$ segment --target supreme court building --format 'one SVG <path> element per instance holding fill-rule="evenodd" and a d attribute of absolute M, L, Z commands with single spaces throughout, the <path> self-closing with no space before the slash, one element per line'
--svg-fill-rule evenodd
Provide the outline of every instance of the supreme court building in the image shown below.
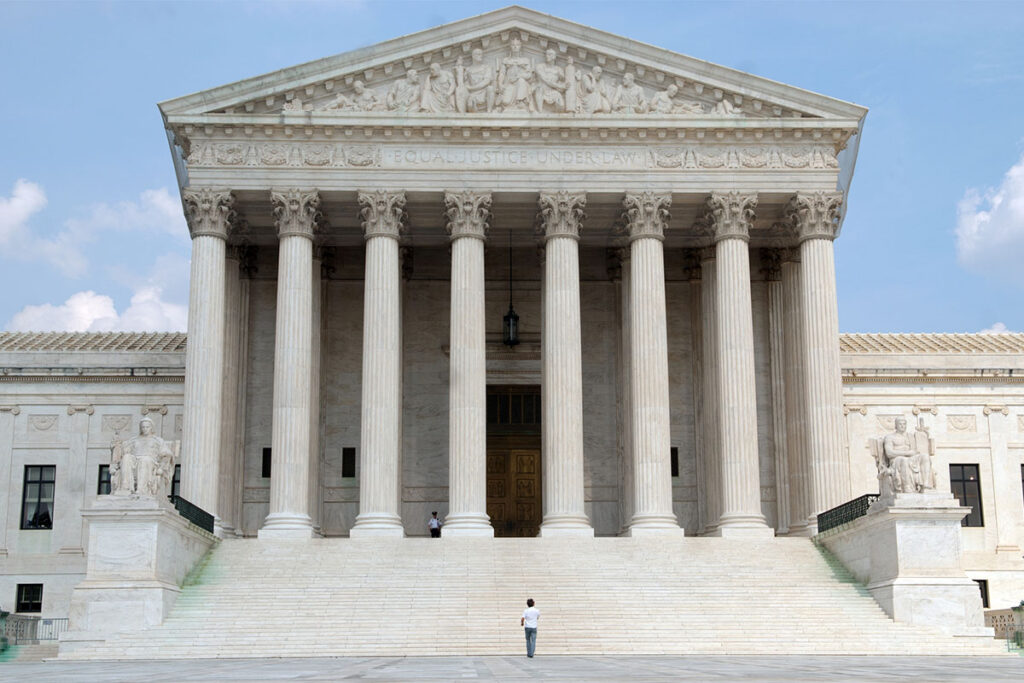
<path fill-rule="evenodd" d="M 215 516 L 217 537 L 276 538 L 423 536 L 431 511 L 439 511 L 445 536 L 714 536 L 752 539 L 817 534 L 817 514 L 878 488 L 877 465 L 868 446 L 903 416 L 932 431 L 937 489 L 962 494 L 971 480 L 989 512 L 989 529 L 964 528 L 965 569 L 1005 605 L 1022 598 L 1024 395 L 1018 382 L 1024 341 L 1020 335 L 839 335 L 833 243 L 839 236 L 866 108 L 514 7 L 160 104 L 192 240 L 188 338 L 178 335 L 5 335 L 0 351 L 12 397 L 0 406 L 0 452 L 11 472 L 5 543 L 11 555 L 58 556 L 70 578 L 54 590 L 64 596 L 81 576 L 87 539 L 78 510 L 98 499 L 94 468 L 109 464 L 110 440 L 148 414 L 165 440 L 180 440 L 180 495 Z M 58 452 L 56 516 L 76 528 L 44 548 L 18 527 L 22 465 L 38 464 L 30 449 L 45 442 Z M 11 587 L 49 564 L 26 558 L 11 572 Z"/>

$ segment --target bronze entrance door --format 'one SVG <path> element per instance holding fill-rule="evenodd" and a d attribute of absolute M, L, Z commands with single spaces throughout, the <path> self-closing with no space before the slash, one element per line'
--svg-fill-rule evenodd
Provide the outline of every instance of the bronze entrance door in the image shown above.
<path fill-rule="evenodd" d="M 487 489 L 487 511 L 497 537 L 532 537 L 538 534 L 542 517 L 541 474 L 540 389 L 535 386 L 488 386 Z"/>

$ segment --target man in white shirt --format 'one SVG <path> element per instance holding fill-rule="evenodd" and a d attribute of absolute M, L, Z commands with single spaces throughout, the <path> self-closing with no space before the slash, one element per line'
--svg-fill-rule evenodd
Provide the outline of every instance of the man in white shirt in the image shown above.
<path fill-rule="evenodd" d="M 434 511 L 431 518 L 428 521 L 428 526 L 431 538 L 439 538 L 441 535 L 441 528 L 442 524 L 438 517 L 438 513 Z"/>
<path fill-rule="evenodd" d="M 524 627 L 527 647 L 527 657 L 532 658 L 535 652 L 538 621 L 540 615 L 539 611 L 535 606 L 533 598 L 527 600 L 527 608 L 523 613 L 520 625 Z"/>

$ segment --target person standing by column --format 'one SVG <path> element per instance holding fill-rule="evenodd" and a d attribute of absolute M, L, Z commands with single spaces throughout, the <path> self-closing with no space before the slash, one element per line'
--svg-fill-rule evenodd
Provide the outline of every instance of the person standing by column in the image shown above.
<path fill-rule="evenodd" d="M 535 601 L 531 598 L 527 600 L 527 608 L 523 613 L 521 620 L 521 624 L 524 628 L 526 641 L 527 653 L 527 657 L 532 658 L 535 652 L 536 644 L 537 629 L 540 612 L 535 606 Z"/>
<path fill-rule="evenodd" d="M 428 526 L 431 538 L 440 538 L 442 524 L 436 511 L 432 511 L 432 516 L 428 521 Z"/>

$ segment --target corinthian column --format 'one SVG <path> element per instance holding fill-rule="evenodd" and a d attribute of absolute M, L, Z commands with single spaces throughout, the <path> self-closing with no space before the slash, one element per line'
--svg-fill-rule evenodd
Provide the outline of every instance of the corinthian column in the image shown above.
<path fill-rule="evenodd" d="M 757 196 L 731 192 L 712 194 L 707 201 L 705 223 L 713 232 L 716 255 L 716 342 L 718 346 L 718 396 L 721 497 L 721 516 L 716 534 L 722 536 L 772 536 L 761 511 L 757 430 L 753 330 L 748 240 L 757 200 Z"/>
<path fill-rule="evenodd" d="M 670 457 L 670 422 L 666 306 L 663 247 L 664 231 L 669 216 L 670 194 L 643 193 L 625 195 L 623 220 L 629 231 L 631 260 L 629 297 L 630 331 L 631 432 L 633 457 L 633 512 L 628 533 L 632 536 L 653 533 L 682 533 L 672 509 Z"/>
<path fill-rule="evenodd" d="M 444 527 L 444 536 L 494 536 L 486 510 L 486 362 L 484 244 L 490 214 L 491 194 L 446 192 L 445 201 L 452 256 L 451 268 L 449 482 L 449 510 Z"/>
<path fill-rule="evenodd" d="M 717 529 L 721 511 L 720 495 L 721 489 L 721 460 L 719 447 L 718 382 L 718 349 L 716 324 L 717 318 L 716 263 L 714 246 L 701 249 L 701 292 L 700 308 L 702 321 L 701 328 L 701 361 L 702 399 L 700 428 L 702 432 L 704 477 L 701 481 L 706 513 L 702 534 L 712 535 Z"/>
<path fill-rule="evenodd" d="M 403 192 L 378 190 L 358 193 L 362 223 L 366 242 L 364 298 L 361 436 L 360 509 L 350 537 L 387 536 L 403 537 L 404 533 L 400 512 L 399 472 L 401 465 L 402 356 L 401 289 L 399 238 L 405 212 L 405 196 Z"/>
<path fill-rule="evenodd" d="M 814 529 L 808 525 L 810 510 L 808 471 L 805 442 L 805 394 L 801 314 L 800 309 L 801 282 L 799 252 L 795 249 L 786 249 L 782 251 L 781 270 L 781 279 L 783 298 L 783 332 L 784 364 L 786 371 L 784 386 L 785 390 L 786 444 L 788 455 L 787 462 L 790 517 L 788 535 L 799 536 L 813 535 Z"/>
<path fill-rule="evenodd" d="M 544 475 L 544 513 L 540 536 L 566 534 L 593 536 L 593 530 L 585 513 L 583 465 L 582 383 L 580 296 L 578 249 L 579 232 L 584 215 L 585 193 L 559 192 L 539 194 L 539 217 L 545 248 L 544 285 L 544 323 L 542 341 L 542 369 L 545 388 L 542 425 L 545 451 L 542 455 Z"/>
<path fill-rule="evenodd" d="M 184 206 L 192 240 L 188 332 L 184 404 L 181 496 L 212 514 L 216 514 L 220 464 L 219 459 L 222 425 L 222 411 L 225 327 L 225 269 L 226 239 L 233 216 L 233 195 L 226 189 L 200 188 L 183 191 Z"/>
<path fill-rule="evenodd" d="M 270 192 L 279 241 L 272 425 L 272 469 L 269 513 L 259 533 L 259 537 L 283 537 L 310 538 L 313 534 L 309 505 L 311 395 L 309 386 L 312 360 L 312 277 L 313 237 L 321 216 L 319 212 L 320 198 L 316 190 L 290 189 Z"/>
<path fill-rule="evenodd" d="M 800 296 L 805 423 L 805 446 L 809 471 L 811 518 L 808 524 L 816 530 L 816 514 L 849 500 L 850 492 L 849 460 L 844 456 L 841 375 L 838 338 L 838 315 L 833 244 L 839 228 L 838 216 L 843 197 L 841 192 L 817 192 L 809 194 L 798 194 L 791 199 L 786 209 L 787 218 L 800 243 Z"/>

